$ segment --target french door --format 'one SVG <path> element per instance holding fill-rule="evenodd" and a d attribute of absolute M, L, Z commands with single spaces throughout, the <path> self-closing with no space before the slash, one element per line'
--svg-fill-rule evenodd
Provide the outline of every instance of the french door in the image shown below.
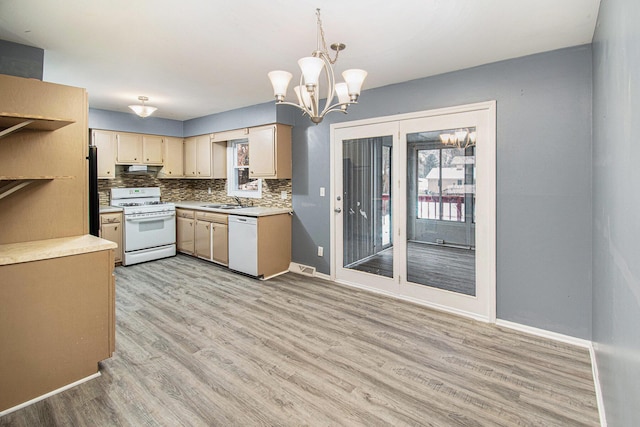
<path fill-rule="evenodd" d="M 484 103 L 385 118 L 332 125 L 333 187 L 333 231 L 332 276 L 337 281 L 410 300 L 487 321 L 495 321 L 495 102 Z"/>

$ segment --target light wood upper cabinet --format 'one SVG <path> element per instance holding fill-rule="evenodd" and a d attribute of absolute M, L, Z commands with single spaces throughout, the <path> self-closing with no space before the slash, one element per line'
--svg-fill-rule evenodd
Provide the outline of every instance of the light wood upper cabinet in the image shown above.
<path fill-rule="evenodd" d="M 92 144 L 97 147 L 97 174 L 99 179 L 114 179 L 116 174 L 115 172 L 116 156 L 116 142 L 115 133 L 110 131 L 94 130 L 92 132 Z"/>
<path fill-rule="evenodd" d="M 117 164 L 132 165 L 144 164 L 145 165 L 163 165 L 163 143 L 164 137 L 155 135 L 147 135 L 132 133 L 116 132 L 116 144 L 117 148 L 116 161 Z"/>
<path fill-rule="evenodd" d="M 211 148 L 212 148 L 211 154 L 212 156 L 212 178 L 217 179 L 227 179 L 227 145 L 224 141 L 222 142 L 212 142 Z"/>
<path fill-rule="evenodd" d="M 184 152 L 183 150 L 184 158 L 184 176 L 187 178 L 197 178 L 196 159 L 197 154 L 196 149 L 196 141 L 194 137 L 184 139 Z"/>
<path fill-rule="evenodd" d="M 212 178 L 212 154 L 211 138 L 209 134 L 205 135 L 190 137 L 185 139 L 184 146 L 184 163 L 185 177 L 190 178 Z"/>
<path fill-rule="evenodd" d="M 184 142 L 182 138 L 172 137 L 164 137 L 163 154 L 164 166 L 158 173 L 158 177 L 163 178 L 179 178 L 184 176 Z"/>
<path fill-rule="evenodd" d="M 117 156 L 116 163 L 119 164 L 141 164 L 143 155 L 142 142 L 142 135 L 130 133 L 120 133 L 116 133 Z"/>
<path fill-rule="evenodd" d="M 142 150 L 143 154 L 142 161 L 143 164 L 152 165 L 163 165 L 163 142 L 164 138 L 162 136 L 150 135 L 142 135 Z"/>
<path fill-rule="evenodd" d="M 291 126 L 278 124 L 259 127 L 250 128 L 248 136 L 249 142 L 249 177 L 254 178 L 277 179 L 289 179 L 292 177 L 291 156 Z"/>

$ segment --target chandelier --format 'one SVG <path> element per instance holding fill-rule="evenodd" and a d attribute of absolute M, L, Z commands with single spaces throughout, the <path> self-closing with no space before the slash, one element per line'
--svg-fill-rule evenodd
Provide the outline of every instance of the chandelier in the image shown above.
<path fill-rule="evenodd" d="M 327 50 L 320 15 L 320 9 L 316 9 L 317 27 L 317 47 L 310 57 L 301 58 L 298 62 L 302 72 L 299 85 L 294 87 L 294 91 L 297 97 L 298 103 L 284 101 L 289 83 L 293 76 L 290 72 L 278 70 L 269 72 L 268 76 L 273 87 L 276 104 L 292 105 L 302 110 L 304 114 L 308 115 L 311 121 L 316 124 L 320 123 L 327 113 L 335 111 L 347 112 L 348 105 L 357 103 L 363 82 L 367 75 L 366 71 L 358 69 L 345 70 L 342 74 L 345 82 L 336 83 L 332 65 L 337 61 L 339 52 L 346 48 L 344 43 L 335 43 L 331 45 L 331 49 L 337 52 L 332 60 Z M 320 87 L 319 83 L 320 75 L 324 68 L 326 77 L 327 93 L 323 109 L 320 109 Z M 334 99 L 337 95 L 338 100 L 334 104 Z"/>
<path fill-rule="evenodd" d="M 134 111 L 139 117 L 145 118 L 149 116 L 154 113 L 157 109 L 156 107 L 145 105 L 145 103 L 149 98 L 145 96 L 139 96 L 138 98 L 143 104 L 131 105 L 127 106 Z"/>
<path fill-rule="evenodd" d="M 457 148 L 464 149 L 475 146 L 476 142 L 476 132 L 474 127 L 471 131 L 466 128 L 462 128 L 454 131 L 450 133 L 441 133 L 439 136 L 443 144 L 456 146 Z"/>

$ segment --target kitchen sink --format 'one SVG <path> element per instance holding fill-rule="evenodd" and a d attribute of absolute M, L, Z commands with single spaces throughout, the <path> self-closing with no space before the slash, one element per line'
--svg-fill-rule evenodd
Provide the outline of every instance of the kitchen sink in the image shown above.
<path fill-rule="evenodd" d="M 206 205 L 203 205 L 203 207 L 209 208 L 222 209 L 229 210 L 234 209 L 238 209 L 243 207 L 244 206 L 237 205 L 217 204 L 210 204 Z"/>

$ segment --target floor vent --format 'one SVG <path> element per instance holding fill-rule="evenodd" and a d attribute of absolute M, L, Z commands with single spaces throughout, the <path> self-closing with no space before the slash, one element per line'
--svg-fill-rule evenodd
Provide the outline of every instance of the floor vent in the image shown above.
<path fill-rule="evenodd" d="M 315 276 L 316 271 L 315 267 L 313 267 L 292 262 L 290 265 L 289 271 L 300 274 L 312 277 Z"/>

